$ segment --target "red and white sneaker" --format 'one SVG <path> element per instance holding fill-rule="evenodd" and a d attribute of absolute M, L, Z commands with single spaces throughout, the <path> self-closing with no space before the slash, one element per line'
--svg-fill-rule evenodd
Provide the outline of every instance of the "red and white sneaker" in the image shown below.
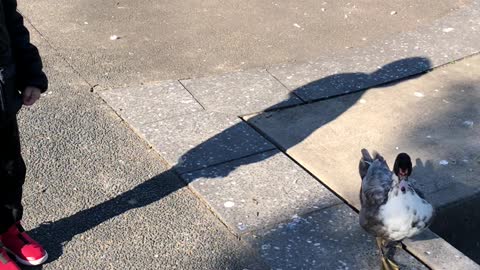
<path fill-rule="evenodd" d="M 5 233 L 0 236 L 0 240 L 3 244 L 5 249 L 14 255 L 18 262 L 24 265 L 31 266 L 35 266 L 39 265 L 43 263 L 48 259 L 48 255 L 41 245 L 31 238 L 25 231 L 19 222 L 10 227 Z"/>
<path fill-rule="evenodd" d="M 1 243 L 0 245 L 0 270 L 20 270 L 20 268 L 15 263 L 8 255 L 6 250 L 2 247 L 1 248 Z"/>

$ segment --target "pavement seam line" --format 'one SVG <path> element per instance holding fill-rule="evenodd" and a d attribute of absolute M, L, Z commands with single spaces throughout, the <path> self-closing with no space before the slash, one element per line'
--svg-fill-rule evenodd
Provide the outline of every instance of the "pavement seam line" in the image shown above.
<path fill-rule="evenodd" d="M 269 108 L 263 110 L 241 114 L 239 115 L 229 114 L 224 111 L 219 111 L 214 109 L 212 110 L 207 110 L 210 112 L 220 113 L 222 114 L 231 115 L 237 117 L 243 117 L 247 116 L 252 115 L 263 113 L 273 112 L 277 111 L 291 108 L 303 105 L 305 105 L 308 103 L 301 103 L 297 104 L 290 104 L 279 107 Z"/>
<path fill-rule="evenodd" d="M 273 78 L 285 88 L 288 92 L 292 94 L 296 97 L 303 103 L 307 103 L 307 101 L 303 99 L 303 98 L 296 94 L 294 90 L 292 91 L 279 79 L 273 74 L 272 74 L 268 68 L 263 69 Z"/>
<path fill-rule="evenodd" d="M 251 252 L 257 255 L 260 260 L 265 263 L 261 257 L 253 247 L 236 235 L 220 216 L 216 214 L 214 210 L 209 206 L 208 202 L 193 190 L 187 182 L 183 180 L 180 173 L 174 169 L 174 166 L 170 165 L 148 140 L 145 139 L 132 128 L 125 119 L 118 114 L 100 95 L 96 95 L 100 100 L 102 102 L 119 118 L 120 122 L 125 124 L 128 129 L 134 132 L 138 139 L 140 139 L 141 143 L 145 145 L 147 151 L 153 151 L 159 159 L 162 164 L 166 170 L 171 172 L 178 180 L 181 183 L 199 200 L 201 204 L 205 206 L 208 211 L 213 214 L 214 217 L 235 237 L 242 242 L 245 247 Z M 270 149 L 268 151 L 272 151 L 275 149 Z M 37 194 L 41 192 L 40 190 Z"/>
<path fill-rule="evenodd" d="M 155 148 L 149 141 L 136 131 L 136 129 L 131 126 L 128 121 L 124 118 L 105 100 L 99 95 L 95 95 L 104 105 L 106 105 L 107 109 L 114 114 L 123 125 L 129 130 L 134 133 L 138 140 L 140 140 L 143 145 L 145 146 L 145 150 L 149 151 L 153 151 L 158 156 L 159 160 L 167 171 L 172 167 L 163 157 L 159 152 L 155 150 Z"/>
<path fill-rule="evenodd" d="M 231 235 L 237 239 L 237 241 L 241 242 L 247 250 L 256 255 L 261 262 L 268 265 L 256 249 L 248 242 L 244 240 L 241 236 L 236 234 L 235 232 L 227 223 L 221 216 L 221 215 L 214 210 L 213 206 L 211 206 L 207 200 L 201 196 L 201 194 L 191 187 L 191 185 L 184 180 L 181 176 L 183 173 L 181 174 L 172 167 L 171 170 L 174 175 L 178 178 L 180 182 L 184 183 L 187 189 L 191 192 L 193 196 L 199 200 L 200 204 L 204 206 L 206 210 L 210 212 L 216 220 L 222 224 Z M 272 151 L 274 150 L 269 150 Z"/>
<path fill-rule="evenodd" d="M 359 211 L 351 204 L 339 194 L 332 189 L 324 183 L 316 176 L 287 153 L 287 151 L 285 150 L 271 138 L 260 130 L 255 127 L 256 126 L 250 125 L 246 120 L 242 119 L 244 121 L 253 128 L 259 133 L 267 140 L 274 145 L 288 158 L 296 164 L 303 170 L 311 176 L 324 187 L 330 192 L 334 195 L 353 211 L 359 215 Z M 402 241 L 402 249 L 419 262 L 427 268 L 431 270 L 431 269 L 425 262 L 421 260 L 407 249 L 407 247 Z M 316 210 L 305 213 L 305 215 L 318 211 Z"/>
<path fill-rule="evenodd" d="M 100 95 L 96 95 L 109 109 L 111 111 L 119 118 L 120 122 L 123 122 L 126 126 L 130 130 L 142 141 L 148 150 L 153 150 L 159 157 L 163 165 L 168 169 L 173 169 L 179 176 L 183 174 L 196 172 L 205 169 L 220 165 L 245 158 L 246 158 L 267 152 L 271 151 L 278 150 L 275 146 L 272 148 L 261 151 L 244 156 L 238 158 L 226 160 L 218 163 L 211 164 L 205 167 L 195 169 L 191 171 L 186 171 L 181 173 L 174 169 L 175 165 L 170 164 L 166 159 L 164 159 L 160 152 L 156 150 L 154 145 L 146 138 L 145 138 L 139 133 L 137 131 L 134 127 L 130 125 L 129 121 L 123 117 Z M 181 114 L 183 115 L 190 115 L 198 112 L 193 112 L 191 113 Z M 239 116 L 240 122 L 244 122 L 242 118 Z M 173 118 L 178 116 L 176 116 L 169 118 L 165 118 L 164 120 Z M 160 121 L 152 121 L 151 123 L 155 123 Z M 262 134 L 257 134 L 259 135 L 263 138 Z"/>
<path fill-rule="evenodd" d="M 203 110 L 207 111 L 206 107 L 198 100 L 182 82 L 180 79 L 178 80 L 177 80 L 182 87 L 189 93 L 192 97 L 203 109 Z"/>
<path fill-rule="evenodd" d="M 206 199 L 202 198 L 202 196 L 196 191 L 191 188 L 190 185 L 187 185 L 188 190 L 199 200 L 201 204 L 203 204 L 210 213 L 225 227 L 227 231 L 241 243 L 243 244 L 245 248 L 253 254 L 255 254 L 261 262 L 267 265 L 269 264 L 262 258 L 262 257 L 258 250 L 250 243 L 244 240 L 244 238 L 240 235 L 236 234 L 235 232 L 227 223 L 221 216 L 221 215 L 216 212 L 213 207 L 211 207 Z"/>
<path fill-rule="evenodd" d="M 241 118 L 244 122 L 259 133 L 264 139 L 268 141 L 275 146 L 277 150 L 284 154 L 288 159 L 292 161 L 303 170 L 311 176 L 324 187 L 329 191 L 331 192 L 337 197 L 351 208 L 357 213 L 359 212 L 355 209 L 355 208 L 336 192 L 329 187 L 311 172 L 302 165 L 291 156 L 287 153 L 287 149 L 285 149 L 280 145 L 273 140 L 273 138 L 272 138 L 259 129 L 242 118 Z"/>

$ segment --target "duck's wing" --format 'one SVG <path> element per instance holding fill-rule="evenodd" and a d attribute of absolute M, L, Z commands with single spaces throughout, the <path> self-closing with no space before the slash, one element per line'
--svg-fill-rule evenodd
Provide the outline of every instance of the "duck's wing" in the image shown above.
<path fill-rule="evenodd" d="M 388 192 L 390 191 L 392 184 L 392 173 L 383 157 L 379 153 L 374 153 L 373 158 L 369 155 L 368 150 L 362 149 L 362 158 L 359 166 L 360 176 L 362 176 L 361 195 L 361 204 L 367 206 L 379 206 L 385 203 L 388 198 Z"/>
<path fill-rule="evenodd" d="M 410 181 L 410 185 L 413 189 L 418 195 L 421 199 L 425 199 L 425 196 L 423 192 L 418 188 L 416 184 L 417 184 L 417 181 L 414 179 L 410 177 L 411 178 L 408 178 L 409 183 Z"/>
<path fill-rule="evenodd" d="M 414 190 L 421 199 L 425 199 L 425 195 L 424 194 L 421 190 L 416 187 L 413 187 Z"/>

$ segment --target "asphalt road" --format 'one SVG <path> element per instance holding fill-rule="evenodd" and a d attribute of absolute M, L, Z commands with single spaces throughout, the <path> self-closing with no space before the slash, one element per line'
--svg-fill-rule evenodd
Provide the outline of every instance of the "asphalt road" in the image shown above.
<path fill-rule="evenodd" d="M 229 71 L 268 66 L 290 62 L 301 62 L 311 60 L 324 54 L 330 54 L 356 47 L 362 47 L 400 32 L 408 31 L 434 20 L 469 2 L 465 0 L 406 0 L 402 1 L 362 0 L 321 1 L 313 0 L 287 1 L 232 1 L 209 0 L 205 1 L 188 0 L 172 1 L 140 0 L 136 1 L 120 0 L 97 1 L 93 0 L 26 0 L 20 2 L 20 9 L 34 25 L 69 62 L 92 84 L 99 84 L 105 87 L 117 87 L 167 79 L 177 79 L 229 72 Z M 117 40 L 109 40 L 112 35 L 119 36 Z"/>

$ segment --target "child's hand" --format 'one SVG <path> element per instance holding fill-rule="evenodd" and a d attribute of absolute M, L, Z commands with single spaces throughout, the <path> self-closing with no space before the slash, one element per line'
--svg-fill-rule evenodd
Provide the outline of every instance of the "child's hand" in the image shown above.
<path fill-rule="evenodd" d="M 22 94 L 23 102 L 24 105 L 29 106 L 33 105 L 40 97 L 41 95 L 41 90 L 36 87 L 31 86 L 27 86 L 29 87 L 26 87 Z"/>

